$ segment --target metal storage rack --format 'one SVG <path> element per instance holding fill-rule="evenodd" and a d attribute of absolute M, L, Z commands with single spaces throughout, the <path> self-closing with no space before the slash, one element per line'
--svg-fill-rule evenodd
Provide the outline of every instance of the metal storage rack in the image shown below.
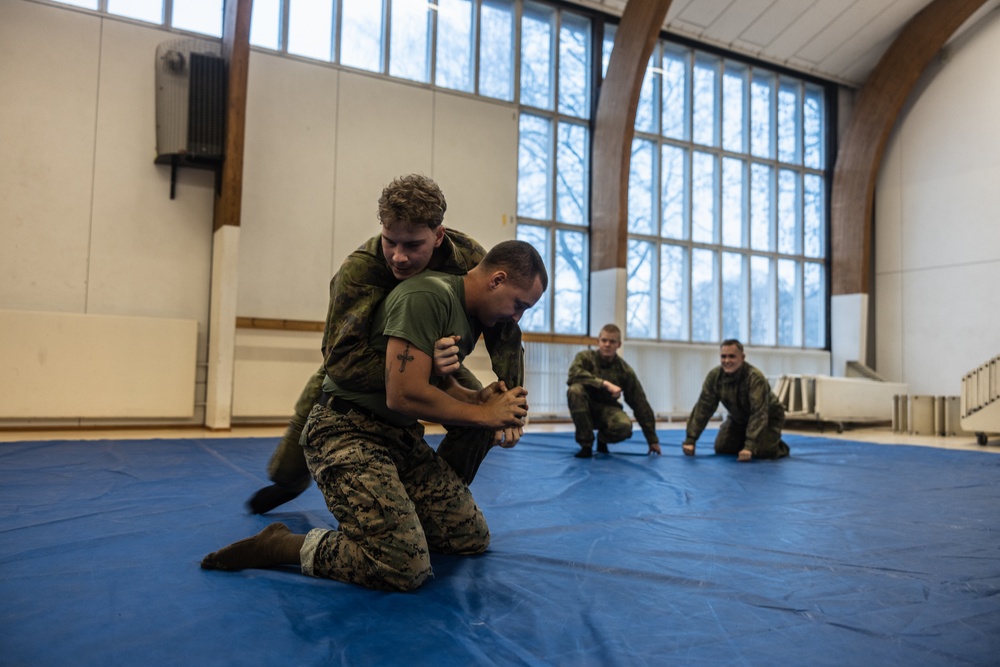
<path fill-rule="evenodd" d="M 975 432 L 978 444 L 987 445 L 989 434 L 1000 434 L 1000 355 L 983 364 L 963 377 L 960 398 L 961 426 L 964 430 Z"/>

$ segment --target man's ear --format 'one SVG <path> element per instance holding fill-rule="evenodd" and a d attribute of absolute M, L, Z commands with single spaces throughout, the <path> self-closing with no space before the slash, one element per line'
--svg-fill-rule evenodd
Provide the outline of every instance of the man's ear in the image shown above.
<path fill-rule="evenodd" d="M 435 230 L 435 237 L 434 246 L 435 248 L 440 247 L 443 241 L 445 234 L 445 229 L 443 224 L 438 226 Z"/>
<path fill-rule="evenodd" d="M 508 276 L 504 270 L 499 270 L 491 274 L 489 281 L 489 287 L 492 289 L 498 287 L 507 280 Z"/>

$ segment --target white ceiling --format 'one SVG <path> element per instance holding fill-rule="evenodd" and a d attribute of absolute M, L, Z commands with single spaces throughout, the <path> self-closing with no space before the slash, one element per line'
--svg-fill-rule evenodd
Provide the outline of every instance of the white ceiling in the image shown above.
<path fill-rule="evenodd" d="M 663 29 L 672 34 L 685 37 L 849 86 L 860 86 L 904 25 L 933 0 L 672 0 Z M 569 0 L 577 4 L 620 16 L 628 0 Z M 987 13 L 1000 6 L 1000 0 L 988 0 L 966 25 L 970 25 Z"/>

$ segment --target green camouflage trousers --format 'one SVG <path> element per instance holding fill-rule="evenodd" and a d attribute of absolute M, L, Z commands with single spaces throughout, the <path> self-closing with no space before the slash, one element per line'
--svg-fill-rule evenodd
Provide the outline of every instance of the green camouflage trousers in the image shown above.
<path fill-rule="evenodd" d="M 311 530 L 302 551 L 302 566 L 304 574 L 344 581 L 380 590 L 407 591 L 417 588 L 432 574 L 429 552 L 466 555 L 483 553 L 490 543 L 490 532 L 484 517 L 463 480 L 425 443 L 421 424 L 405 428 L 392 426 L 353 410 L 343 415 L 322 405 L 314 405 L 307 424 L 303 448 L 310 471 L 339 525 L 339 530 Z"/>
<path fill-rule="evenodd" d="M 590 395 L 591 389 L 580 383 L 570 384 L 567 390 L 567 402 L 575 428 L 575 440 L 585 446 L 592 444 L 594 439 L 593 430 L 597 429 L 599 438 L 606 443 L 616 443 L 630 438 L 633 430 L 632 422 L 619 403 L 605 403 L 595 399 Z"/>
<path fill-rule="evenodd" d="M 779 420 L 774 418 L 770 419 L 766 428 L 757 442 L 757 451 L 754 452 L 754 457 L 762 459 L 773 459 L 788 456 L 790 451 L 788 445 L 781 440 L 781 429 L 784 423 L 783 415 Z M 737 454 L 744 448 L 746 440 L 746 425 L 736 423 L 728 416 L 720 426 L 714 447 L 716 454 Z"/>

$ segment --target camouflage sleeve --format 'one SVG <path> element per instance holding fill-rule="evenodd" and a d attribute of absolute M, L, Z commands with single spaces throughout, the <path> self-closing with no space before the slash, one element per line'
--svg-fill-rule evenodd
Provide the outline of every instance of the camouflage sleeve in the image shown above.
<path fill-rule="evenodd" d="M 385 363 L 384 356 L 369 345 L 371 317 L 377 306 L 397 283 L 388 267 L 370 249 L 372 240 L 366 245 L 349 256 L 331 282 L 331 296 L 324 336 L 323 349 L 326 372 L 338 385 L 353 391 L 377 391 L 382 388 Z"/>
<path fill-rule="evenodd" d="M 570 366 L 568 373 L 567 385 L 580 384 L 598 389 L 602 387 L 603 383 L 603 379 L 596 376 L 593 371 L 592 355 L 587 351 L 581 351 L 576 356 Z"/>
<path fill-rule="evenodd" d="M 462 364 L 451 376 L 464 388 L 478 391 L 483 388 L 482 384 L 476 376 Z"/>
<path fill-rule="evenodd" d="M 771 388 L 765 376 L 758 372 L 750 372 L 748 379 L 748 391 L 749 415 L 746 432 L 745 448 L 756 454 L 757 450 L 756 443 L 767 427 Z"/>
<path fill-rule="evenodd" d="M 504 382 L 509 390 L 524 385 L 524 357 L 520 327 L 514 322 L 502 322 L 483 331 L 483 338 L 490 356 L 492 368 L 498 379 Z"/>
<path fill-rule="evenodd" d="M 715 386 L 719 368 L 710 371 L 704 382 L 700 395 L 688 419 L 684 444 L 695 444 L 718 407 L 720 398 Z"/>
<path fill-rule="evenodd" d="M 453 248 L 451 260 L 455 262 L 456 270 L 450 270 L 446 265 L 439 270 L 451 273 L 464 273 L 478 265 L 486 254 L 486 250 L 473 238 L 459 231 L 449 227 L 444 231 Z"/>
<path fill-rule="evenodd" d="M 655 414 L 648 401 L 643 388 L 634 370 L 626 364 L 627 380 L 623 389 L 623 395 L 626 402 L 632 409 L 636 419 L 640 426 L 648 444 L 660 443 L 656 431 Z"/>

